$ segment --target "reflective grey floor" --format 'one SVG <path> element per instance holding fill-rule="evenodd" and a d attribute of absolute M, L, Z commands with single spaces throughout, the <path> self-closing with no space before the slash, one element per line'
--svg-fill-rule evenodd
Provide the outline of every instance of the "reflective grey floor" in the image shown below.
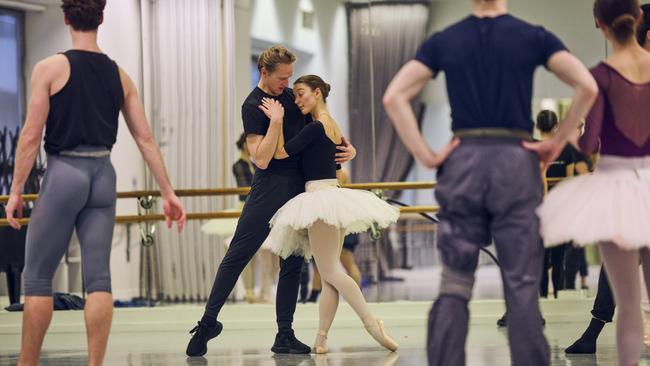
<path fill-rule="evenodd" d="M 273 305 L 252 308 L 264 322 L 255 330 L 245 330 L 241 324 L 237 330 L 233 320 L 250 315 L 246 307 L 224 307 L 225 329 L 223 334 L 209 344 L 209 353 L 203 358 L 188 359 L 183 353 L 190 336 L 187 332 L 202 312 L 202 307 L 180 307 L 171 313 L 153 311 L 116 313 L 105 364 L 142 366 L 151 365 L 288 366 L 423 366 L 427 364 L 425 351 L 426 317 L 429 301 L 436 297 L 439 279 L 438 270 L 423 270 L 393 271 L 393 276 L 406 278 L 405 282 L 383 283 L 380 287 L 372 286 L 364 289 L 365 296 L 369 301 L 403 299 L 427 301 L 426 306 L 417 310 L 416 321 L 401 323 L 394 317 L 385 318 L 389 332 L 401 345 L 397 353 L 391 353 L 379 348 L 363 329 L 351 327 L 349 322 L 357 322 L 355 315 L 345 307 L 340 308 L 329 338 L 330 353 L 325 356 L 274 356 L 269 350 L 275 335 L 272 322 L 274 311 Z M 591 299 L 576 309 L 576 305 L 567 306 L 552 301 L 545 303 L 548 323 L 546 332 L 552 352 L 552 365 L 575 366 L 598 365 L 615 365 L 616 354 L 613 325 L 607 325 L 600 339 L 597 355 L 565 357 L 564 350 L 583 330 L 588 318 L 588 310 L 591 306 Z M 502 304 L 483 304 L 472 308 L 473 322 L 467 344 L 467 365 L 490 366 L 510 365 L 506 331 L 497 329 L 494 324 L 502 311 Z M 58 325 L 58 331 L 46 336 L 41 365 L 65 365 L 73 366 L 86 364 L 85 345 L 81 315 L 66 314 L 53 322 Z M 16 365 L 20 344 L 19 328 L 20 318 L 17 314 L 9 318 L 0 316 L 0 366 Z M 474 296 L 478 299 L 501 299 L 502 292 L 499 274 L 494 265 L 479 268 Z M 316 331 L 317 307 L 298 307 L 296 336 L 308 344 L 312 342 Z M 593 295 L 598 273 L 598 267 L 591 267 L 589 284 Z M 383 316 L 410 310 L 398 304 L 394 310 L 383 309 Z M 641 364 L 650 366 L 650 356 L 645 354 Z M 157 317 L 163 318 L 166 325 L 151 323 Z M 375 307 L 376 311 L 381 315 L 382 309 Z M 409 314 L 400 314 L 406 320 Z M 583 318 L 571 320 L 574 315 Z M 0 305 L 6 299 L 0 298 Z"/>
<path fill-rule="evenodd" d="M 421 301 L 429 301 L 437 297 L 440 279 L 440 268 L 417 268 L 410 270 L 395 269 L 391 271 L 390 276 L 404 279 L 404 282 L 382 282 L 379 286 L 373 285 L 364 287 L 363 291 L 367 301 L 389 301 L 398 300 Z M 503 295 L 501 275 L 497 267 L 493 265 L 484 265 L 477 268 L 475 286 L 473 292 L 473 299 L 502 299 Z M 586 292 L 591 296 L 595 296 L 601 266 L 589 266 L 587 282 L 590 289 Z"/>
<path fill-rule="evenodd" d="M 111 336 L 106 364 L 139 366 L 152 365 L 284 366 L 426 366 L 426 356 L 424 348 L 425 329 L 421 327 L 390 327 L 390 332 L 400 342 L 401 348 L 395 353 L 388 352 L 375 345 L 362 329 L 348 328 L 331 330 L 329 344 L 332 352 L 324 356 L 273 355 L 269 350 L 274 334 L 273 330 L 267 329 L 256 331 L 227 331 L 209 344 L 209 352 L 204 358 L 185 358 L 184 351 L 189 334 L 182 332 L 114 332 Z M 583 323 L 557 323 L 548 325 L 546 330 L 552 352 L 552 365 L 582 366 L 591 365 L 615 365 L 614 329 L 612 325 L 607 326 L 601 337 L 597 355 L 565 357 L 563 349 L 580 333 Z M 509 365 L 509 356 L 506 332 L 491 325 L 473 325 L 468 339 L 467 352 L 467 365 Z M 46 338 L 41 365 L 85 365 L 85 341 L 83 333 L 60 333 Z M 17 336 L 1 335 L 0 340 L 0 365 L 16 365 L 19 341 Z M 297 330 L 297 336 L 304 341 L 311 341 L 314 333 L 312 329 Z M 650 365 L 650 355 L 646 354 L 640 365 Z"/>

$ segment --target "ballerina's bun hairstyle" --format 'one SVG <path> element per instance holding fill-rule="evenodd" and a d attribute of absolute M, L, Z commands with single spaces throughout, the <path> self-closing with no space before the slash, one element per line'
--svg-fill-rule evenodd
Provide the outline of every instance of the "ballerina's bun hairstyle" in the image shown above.
<path fill-rule="evenodd" d="M 297 79 L 294 83 L 294 85 L 299 84 L 304 84 L 308 86 L 313 90 L 319 89 L 323 97 L 323 101 L 325 102 L 330 92 L 331 88 L 329 84 L 322 80 L 323 79 L 316 75 L 304 75 Z"/>
<path fill-rule="evenodd" d="M 613 35 L 617 42 L 621 43 L 625 43 L 632 37 L 636 35 L 637 20 L 640 14 L 640 9 L 638 0 L 596 0 L 594 4 L 594 8 L 593 12 L 595 17 L 612 31 Z"/>

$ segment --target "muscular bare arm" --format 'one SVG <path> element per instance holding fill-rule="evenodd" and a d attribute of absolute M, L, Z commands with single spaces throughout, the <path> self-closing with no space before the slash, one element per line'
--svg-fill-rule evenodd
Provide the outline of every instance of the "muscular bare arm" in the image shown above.
<path fill-rule="evenodd" d="M 383 98 L 383 103 L 392 123 L 405 146 L 418 161 L 427 167 L 434 168 L 442 164 L 459 143 L 456 138 L 437 152 L 433 152 L 424 139 L 418 127 L 416 116 L 410 103 L 425 86 L 433 75 L 432 71 L 419 61 L 412 60 L 403 66 L 390 83 Z"/>
<path fill-rule="evenodd" d="M 18 230 L 21 226 L 16 218 L 22 218 L 22 209 L 23 205 L 22 194 L 25 182 L 32 168 L 40 147 L 40 143 L 49 111 L 50 90 L 53 82 L 65 66 L 60 58 L 65 56 L 53 56 L 38 63 L 32 71 L 31 86 L 31 95 L 29 101 L 25 123 L 22 129 L 17 148 L 10 197 L 5 208 L 7 220 L 13 228 Z"/>

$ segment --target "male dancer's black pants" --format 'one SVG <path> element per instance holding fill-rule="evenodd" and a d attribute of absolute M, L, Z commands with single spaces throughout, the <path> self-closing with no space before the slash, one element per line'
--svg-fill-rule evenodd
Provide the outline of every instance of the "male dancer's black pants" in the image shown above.
<path fill-rule="evenodd" d="M 244 268 L 261 246 L 270 232 L 269 221 L 278 209 L 283 206 L 286 202 L 300 193 L 304 192 L 304 182 L 299 169 L 269 172 L 265 170 L 257 170 L 254 176 L 250 192 L 247 198 L 232 241 L 218 269 L 206 307 L 205 315 L 216 318 Z M 292 256 L 280 262 L 280 271 L 276 299 L 276 319 L 280 331 L 290 329 L 295 311 L 298 292 L 301 268 L 304 261 L 303 257 Z"/>
<path fill-rule="evenodd" d="M 598 283 L 598 288 L 593 308 L 591 312 L 594 318 L 601 320 L 607 323 L 612 322 L 615 310 L 615 304 L 612 291 L 608 281 L 604 266 L 601 266 L 601 270 Z"/>

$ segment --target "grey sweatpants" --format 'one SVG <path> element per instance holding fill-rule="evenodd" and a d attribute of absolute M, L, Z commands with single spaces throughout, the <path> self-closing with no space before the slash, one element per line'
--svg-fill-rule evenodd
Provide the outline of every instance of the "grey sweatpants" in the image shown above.
<path fill-rule="evenodd" d="M 430 366 L 456 366 L 465 364 L 465 345 L 469 319 L 467 303 L 470 299 L 479 255 L 479 248 L 494 242 L 500 263 L 507 310 L 508 333 L 512 364 L 526 366 L 549 365 L 549 347 L 543 333 L 538 298 L 538 291 L 542 269 L 543 247 L 539 232 L 539 225 L 535 210 L 542 200 L 543 192 L 539 162 L 536 155 L 522 148 L 520 140 L 504 138 L 464 138 L 459 146 L 439 170 L 436 198 L 440 206 L 438 234 L 438 244 L 443 262 L 440 293 L 431 310 L 429 317 L 427 347 Z"/>
<path fill-rule="evenodd" d="M 71 157 L 50 155 L 43 183 L 28 226 L 24 275 L 25 296 L 50 296 L 52 292 L 52 278 L 69 245 L 73 230 L 76 229 L 80 243 L 84 284 L 87 292 L 111 292 L 110 271 L 110 255 L 115 218 L 116 190 L 116 176 L 109 157 Z"/>

